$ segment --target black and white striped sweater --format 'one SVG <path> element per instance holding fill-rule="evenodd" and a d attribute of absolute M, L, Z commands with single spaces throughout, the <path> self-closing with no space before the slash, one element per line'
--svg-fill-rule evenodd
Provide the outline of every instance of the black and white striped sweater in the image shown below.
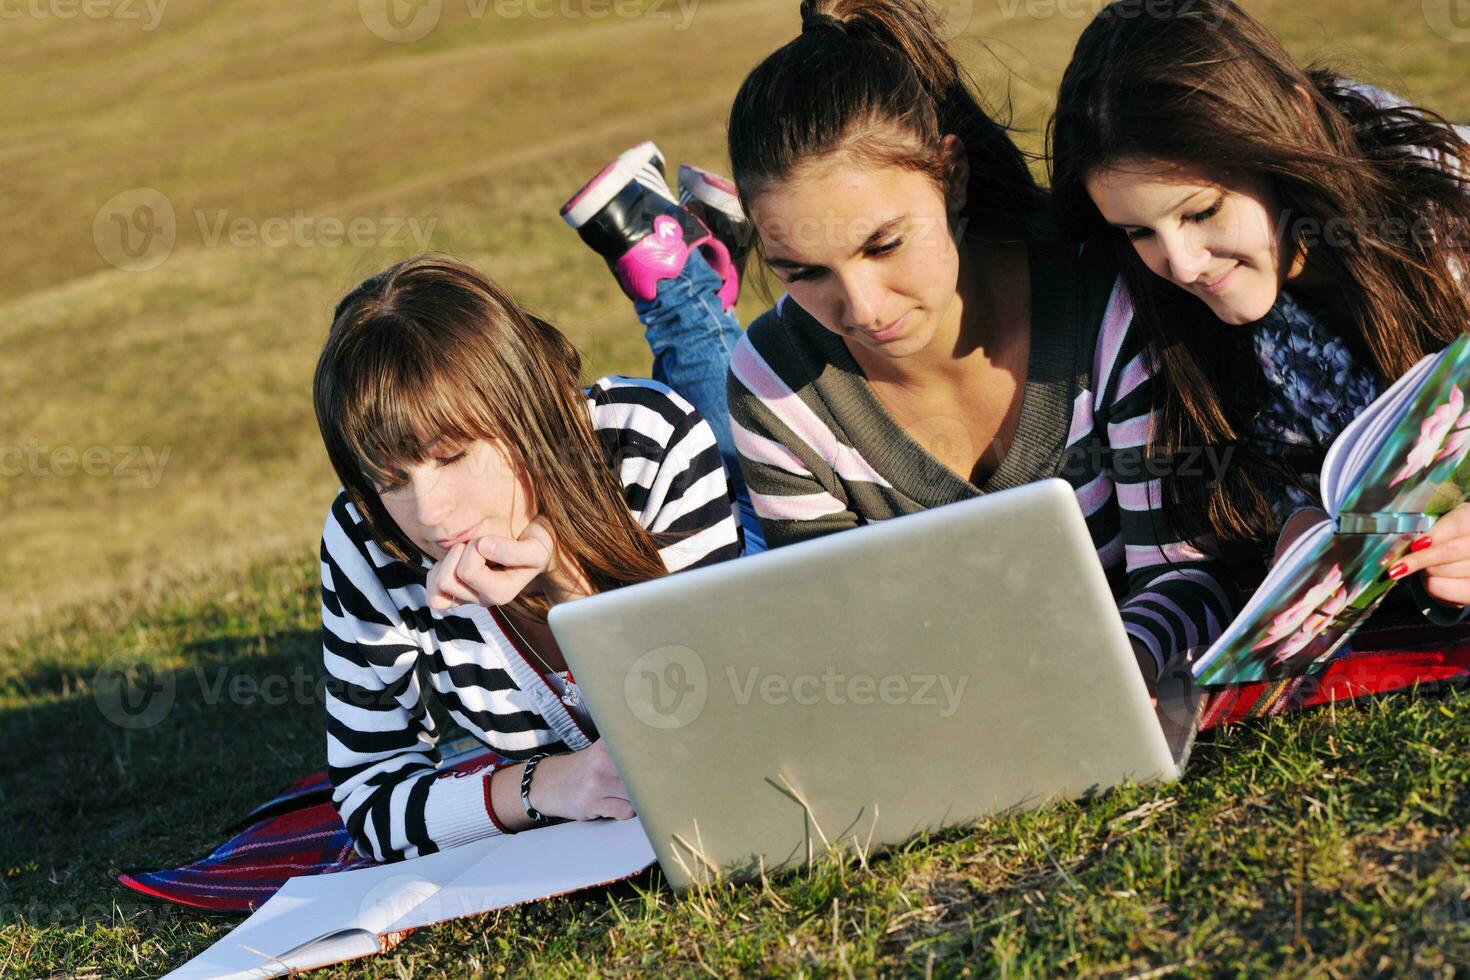
<path fill-rule="evenodd" d="M 322 603 L 328 769 L 335 805 L 362 856 L 383 862 L 419 856 L 499 833 L 488 807 L 486 773 L 439 773 L 438 733 L 424 702 L 425 684 L 433 689 L 454 720 L 496 752 L 512 758 L 587 748 L 597 736 L 579 724 L 506 632 L 499 612 L 469 603 L 440 612 L 429 609 L 425 589 L 426 565 L 416 568 L 390 557 L 372 538 L 360 514 L 340 491 L 325 522 L 321 546 Z M 736 557 L 741 551 L 740 533 L 712 429 L 685 400 L 655 381 L 606 376 L 588 388 L 588 408 L 606 459 L 618 472 L 630 512 L 648 531 L 678 533 L 680 537 L 659 550 L 670 572 Z"/>

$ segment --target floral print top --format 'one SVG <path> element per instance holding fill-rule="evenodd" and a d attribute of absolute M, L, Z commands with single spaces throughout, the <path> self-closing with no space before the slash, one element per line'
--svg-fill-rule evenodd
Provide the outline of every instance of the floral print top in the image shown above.
<path fill-rule="evenodd" d="M 1267 384 L 1267 397 L 1249 425 L 1249 438 L 1266 454 L 1284 455 L 1305 450 L 1318 462 L 1342 430 L 1382 392 L 1375 371 L 1356 363 L 1345 344 L 1322 323 L 1320 316 L 1283 290 L 1272 310 L 1252 327 L 1252 342 Z M 1311 495 L 1285 483 L 1271 487 L 1273 514 L 1283 523 L 1294 511 L 1306 506 L 1320 506 L 1317 468 L 1299 474 L 1313 491 Z"/>

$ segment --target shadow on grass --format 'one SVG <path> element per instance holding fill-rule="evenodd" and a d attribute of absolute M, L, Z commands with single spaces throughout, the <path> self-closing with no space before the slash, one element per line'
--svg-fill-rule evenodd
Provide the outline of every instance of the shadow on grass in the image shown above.
<path fill-rule="evenodd" d="M 0 718 L 0 777 L 7 828 L 0 832 L 0 866 L 5 872 L 0 901 L 0 925 L 13 924 L 22 916 L 32 925 L 82 926 L 113 917 L 113 906 L 146 901 L 111 882 L 112 870 L 122 867 L 163 867 L 190 860 L 224 840 L 224 829 L 295 779 L 325 767 L 318 631 L 290 630 L 263 637 L 218 633 L 181 646 L 182 657 L 192 666 L 162 672 L 112 659 L 99 670 L 93 690 L 5 712 Z"/>

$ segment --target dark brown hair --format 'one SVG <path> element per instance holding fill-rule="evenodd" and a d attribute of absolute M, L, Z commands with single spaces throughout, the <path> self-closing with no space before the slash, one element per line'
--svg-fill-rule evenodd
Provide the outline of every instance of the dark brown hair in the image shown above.
<path fill-rule="evenodd" d="M 1278 530 L 1264 490 L 1273 481 L 1298 479 L 1293 468 L 1253 450 L 1241 437 L 1264 392 L 1264 378 L 1251 350 L 1250 329 L 1223 326 L 1201 301 L 1148 271 L 1121 230 L 1110 228 L 1087 193 L 1088 176 L 1125 160 L 1154 160 L 1222 172 L 1265 176 L 1273 183 L 1299 258 L 1305 230 L 1338 229 L 1310 246 L 1310 262 L 1341 290 L 1333 301 L 1335 331 L 1357 360 L 1392 382 L 1424 355 L 1452 341 L 1470 320 L 1470 303 L 1450 270 L 1470 268 L 1466 231 L 1470 226 L 1469 148 L 1441 116 L 1419 107 L 1381 108 L 1324 68 L 1301 69 L 1273 35 L 1229 0 L 1119 0 L 1101 11 L 1083 33 L 1063 78 L 1049 135 L 1054 207 L 1063 233 L 1114 255 L 1134 304 L 1136 322 L 1149 336 L 1163 383 L 1160 431 L 1153 433 L 1151 451 L 1171 460 L 1186 447 L 1230 447 L 1234 461 L 1218 483 L 1175 474 L 1164 478 L 1165 515 L 1183 534 L 1212 536 L 1227 553 L 1255 551 Z M 1412 236 L 1393 233 L 1413 226 Z"/>
<path fill-rule="evenodd" d="M 426 557 L 391 519 L 376 490 L 404 466 L 422 463 L 440 439 L 457 444 L 483 439 L 499 441 L 531 487 L 531 509 L 547 521 L 563 557 L 575 563 L 598 591 L 662 576 L 666 571 L 652 536 L 628 513 L 617 478 L 599 446 L 580 385 L 580 356 L 571 343 L 550 324 L 524 310 L 495 283 L 471 267 L 451 259 L 425 256 L 402 261 L 358 286 L 340 301 L 314 376 L 314 400 L 317 419 L 331 463 L 348 496 L 385 552 L 416 567 Z M 544 615 L 545 604 L 532 598 L 521 602 L 533 615 Z"/>
<path fill-rule="evenodd" d="M 945 43 L 937 16 L 923 0 L 802 0 L 803 32 L 764 59 L 745 79 L 736 96 L 728 119 L 728 148 L 734 179 L 746 204 L 772 183 L 783 180 L 802 162 L 844 152 L 873 165 L 898 166 L 928 174 L 944 189 L 950 175 L 943 173 L 939 146 L 944 135 L 955 134 L 963 141 L 970 171 L 965 205 L 960 215 L 973 233 L 1008 240 L 1024 237 L 1023 218 L 1046 203 L 1046 198 L 1004 126 L 987 113 Z"/>

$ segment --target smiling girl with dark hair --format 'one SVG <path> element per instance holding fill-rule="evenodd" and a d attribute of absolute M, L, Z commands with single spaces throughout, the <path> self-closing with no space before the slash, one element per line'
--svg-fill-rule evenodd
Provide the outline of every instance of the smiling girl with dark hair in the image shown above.
<path fill-rule="evenodd" d="M 1051 133 L 1055 210 L 1068 237 L 1114 255 L 1160 381 L 1160 424 L 1149 440 L 1156 454 L 1169 459 L 1189 447 L 1212 446 L 1234 453 L 1233 464 L 1216 483 L 1176 471 L 1163 480 L 1164 504 L 1172 525 L 1213 541 L 1244 565 L 1260 558 L 1287 523 L 1283 541 L 1318 520 L 1316 477 L 1329 444 L 1356 415 L 1419 359 L 1442 348 L 1470 326 L 1470 145 L 1441 116 L 1320 68 L 1300 68 L 1274 36 L 1229 0 L 1120 0 L 1101 11 L 1083 34 L 1063 79 Z M 1460 619 L 1470 598 L 1470 507 L 1462 506 L 1441 519 L 1390 574 L 1410 579 L 1424 612 L 1440 623 Z"/>

